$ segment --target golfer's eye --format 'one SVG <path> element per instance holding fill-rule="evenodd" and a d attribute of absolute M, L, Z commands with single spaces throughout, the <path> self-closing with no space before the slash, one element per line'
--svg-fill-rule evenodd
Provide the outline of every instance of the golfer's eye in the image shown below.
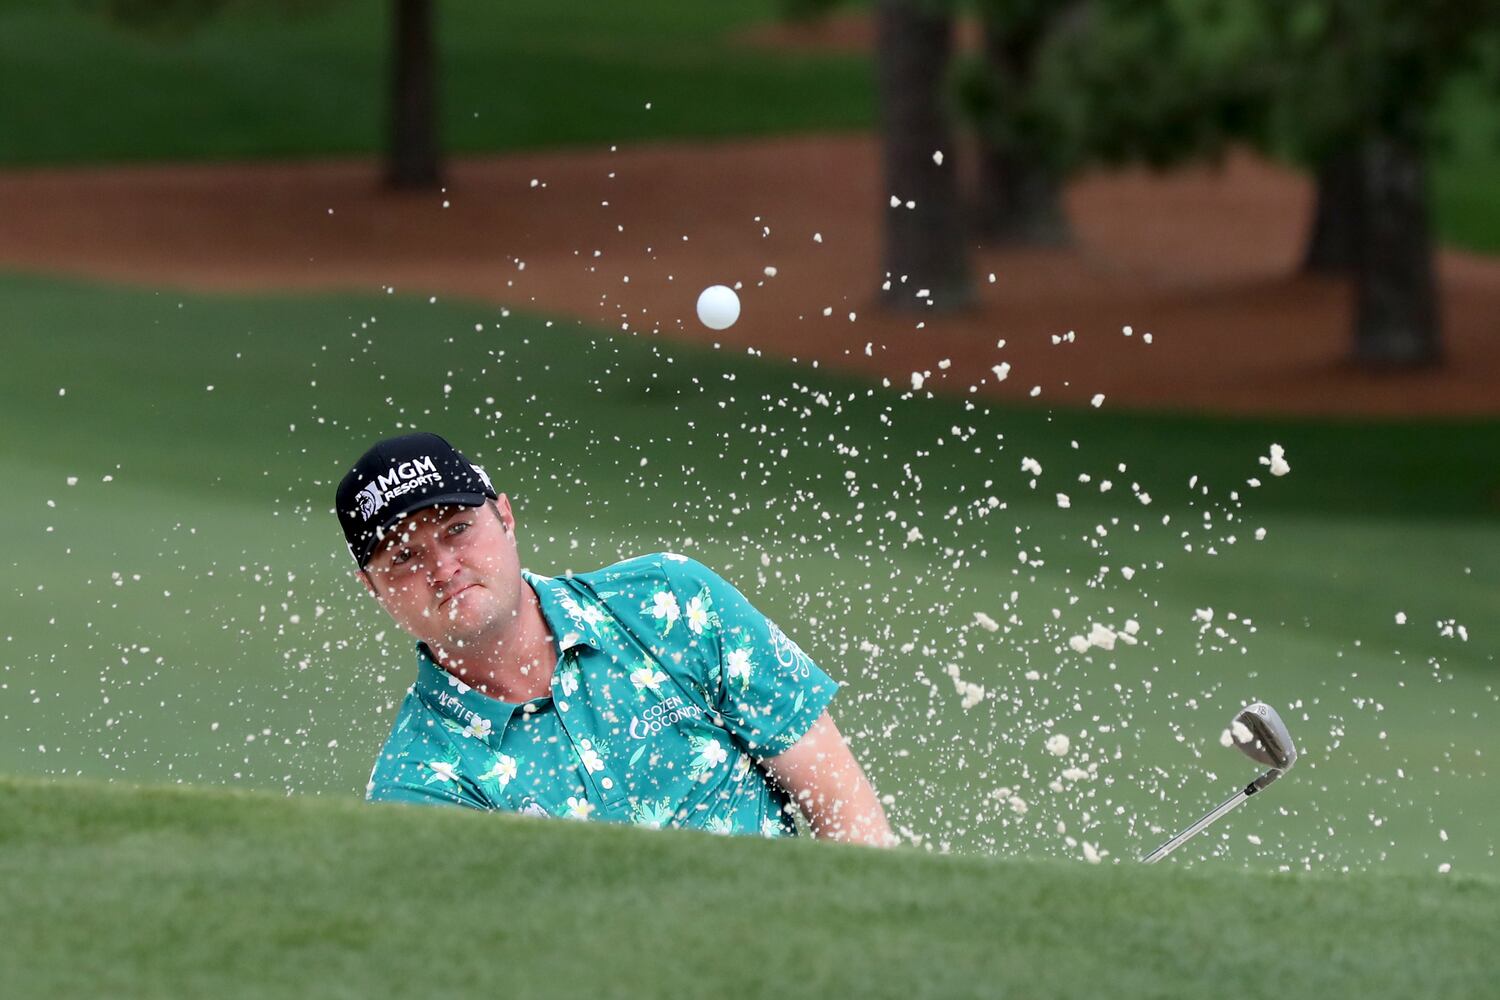
<path fill-rule="evenodd" d="M 400 565 L 407 561 L 411 556 L 410 550 L 402 550 L 391 557 L 391 565 L 394 566 Z"/>
<path fill-rule="evenodd" d="M 468 525 L 466 522 L 458 522 L 450 527 L 450 534 L 460 534 L 467 529 Z"/>

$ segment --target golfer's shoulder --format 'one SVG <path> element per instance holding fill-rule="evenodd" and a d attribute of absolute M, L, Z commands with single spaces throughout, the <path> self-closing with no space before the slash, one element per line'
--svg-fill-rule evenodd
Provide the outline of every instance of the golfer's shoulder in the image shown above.
<path fill-rule="evenodd" d="M 440 718 L 413 690 L 409 689 L 396 714 L 391 728 L 376 759 L 371 776 L 371 783 L 400 780 L 408 769 L 431 755 L 432 751 L 450 741 Z"/>
<path fill-rule="evenodd" d="M 688 556 L 672 552 L 656 552 L 621 561 L 593 572 L 576 576 L 597 593 L 627 590 L 633 591 L 659 589 L 664 585 L 673 589 L 694 589 L 719 580 L 718 576 L 704 564 Z"/>

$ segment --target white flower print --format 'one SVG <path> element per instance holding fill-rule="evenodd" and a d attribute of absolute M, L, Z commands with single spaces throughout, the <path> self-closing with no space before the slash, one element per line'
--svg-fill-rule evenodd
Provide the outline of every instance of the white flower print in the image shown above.
<path fill-rule="evenodd" d="M 592 774 L 604 769 L 605 765 L 599 753 L 591 747 L 584 747 L 579 750 L 580 760 L 588 773 Z"/>
<path fill-rule="evenodd" d="M 663 589 L 656 592 L 651 603 L 647 608 L 652 617 L 656 619 L 661 626 L 662 635 L 668 634 L 672 626 L 680 617 L 680 609 L 676 596 L 669 590 Z"/>
<path fill-rule="evenodd" d="M 760 836 L 768 838 L 773 838 L 782 836 L 783 831 L 779 823 L 776 822 L 774 818 L 768 816 L 763 818 L 760 827 Z"/>
<path fill-rule="evenodd" d="M 633 670 L 630 675 L 630 679 L 638 691 L 649 688 L 655 694 L 660 694 L 660 685 L 668 680 L 667 675 L 658 669 L 656 665 L 648 661 L 644 661 L 642 665 Z"/>
<path fill-rule="evenodd" d="M 567 800 L 567 818 L 581 820 L 587 820 L 596 807 L 581 797 L 570 796 Z"/>
<path fill-rule="evenodd" d="M 550 814 L 536 801 L 533 800 L 526 803 L 519 811 L 519 814 L 544 818 L 549 818 Z"/>
<path fill-rule="evenodd" d="M 448 672 L 448 683 L 450 687 L 455 687 L 460 695 L 468 693 L 472 688 L 457 676 Z"/>
<path fill-rule="evenodd" d="M 743 780 L 750 771 L 752 764 L 751 758 L 747 755 L 739 753 L 732 772 L 732 778 L 737 782 Z"/>
<path fill-rule="evenodd" d="M 480 781 L 495 781 L 500 789 L 504 789 L 510 781 L 516 777 L 518 768 L 516 759 L 506 754 L 495 754 L 490 769 L 478 777 Z"/>
<path fill-rule="evenodd" d="M 732 833 L 732 826 L 728 817 L 722 816 L 714 816 L 709 819 L 705 826 L 707 832 L 723 835 L 727 835 Z"/>
<path fill-rule="evenodd" d="M 706 606 L 702 594 L 689 599 L 686 610 L 686 618 L 689 629 L 696 634 L 702 634 L 709 622 L 709 611 Z"/>
<path fill-rule="evenodd" d="M 690 776 L 697 780 L 727 760 L 728 752 L 724 745 L 712 736 L 689 736 L 690 749 L 695 755 L 690 764 Z"/>
<path fill-rule="evenodd" d="M 576 666 L 571 664 L 558 675 L 558 683 L 563 695 L 570 696 L 579 688 L 579 670 Z"/>
<path fill-rule="evenodd" d="M 655 829 L 659 829 L 669 825 L 674 817 L 669 798 L 662 798 L 657 800 L 647 800 L 636 803 L 632 808 L 632 822 L 639 825 Z"/>
<path fill-rule="evenodd" d="M 726 674 L 731 681 L 738 680 L 742 688 L 747 689 L 750 683 L 752 668 L 750 647 L 743 647 L 738 649 L 730 650 L 726 657 Z"/>
<path fill-rule="evenodd" d="M 423 784 L 430 784 L 442 782 L 457 784 L 459 779 L 455 771 L 458 761 L 447 759 L 440 759 L 424 762 L 429 772 Z"/>
<path fill-rule="evenodd" d="M 486 718 L 474 716 L 463 730 L 463 735 L 467 737 L 482 740 L 486 739 L 492 733 L 492 722 Z"/>

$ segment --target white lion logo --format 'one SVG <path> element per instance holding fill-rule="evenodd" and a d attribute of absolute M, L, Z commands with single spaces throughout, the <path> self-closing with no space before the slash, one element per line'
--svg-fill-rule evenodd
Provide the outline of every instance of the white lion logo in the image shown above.
<path fill-rule="evenodd" d="M 384 498 L 377 482 L 371 482 L 362 489 L 357 496 L 356 501 L 359 513 L 363 519 L 368 520 L 384 505 Z"/>

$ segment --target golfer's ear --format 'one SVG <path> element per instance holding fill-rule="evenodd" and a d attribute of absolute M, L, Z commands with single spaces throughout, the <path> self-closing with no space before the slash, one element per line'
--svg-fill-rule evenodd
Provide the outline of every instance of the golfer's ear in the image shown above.
<path fill-rule="evenodd" d="M 373 596 L 378 597 L 378 593 L 373 583 L 367 570 L 363 568 L 359 568 L 352 572 L 361 582 L 369 593 Z"/>

